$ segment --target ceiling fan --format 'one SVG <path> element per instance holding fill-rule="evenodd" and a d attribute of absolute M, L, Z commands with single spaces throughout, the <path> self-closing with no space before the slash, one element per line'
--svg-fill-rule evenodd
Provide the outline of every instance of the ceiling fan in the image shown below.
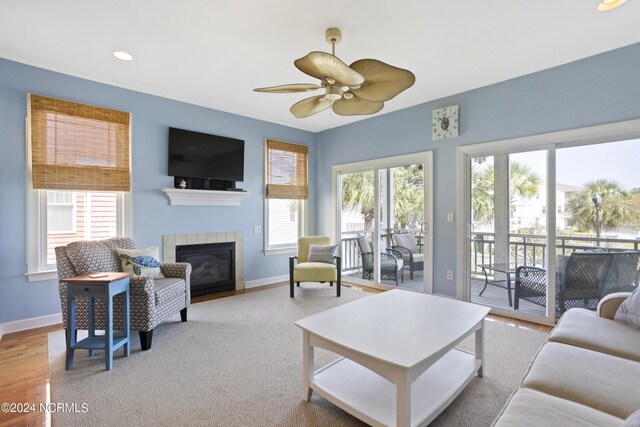
<path fill-rule="evenodd" d="M 384 102 L 391 99 L 414 84 L 416 76 L 410 71 L 392 66 L 376 59 L 361 59 L 348 66 L 335 56 L 335 45 L 341 41 L 342 35 L 339 28 L 328 28 L 326 32 L 326 41 L 332 45 L 332 53 L 314 51 L 294 61 L 294 65 L 301 71 L 320 80 L 320 85 L 303 83 L 274 86 L 253 89 L 258 92 L 279 93 L 305 92 L 323 89 L 325 94 L 302 99 L 289 109 L 296 118 L 305 118 L 331 107 L 336 114 L 345 116 L 375 114 L 383 108 Z"/>

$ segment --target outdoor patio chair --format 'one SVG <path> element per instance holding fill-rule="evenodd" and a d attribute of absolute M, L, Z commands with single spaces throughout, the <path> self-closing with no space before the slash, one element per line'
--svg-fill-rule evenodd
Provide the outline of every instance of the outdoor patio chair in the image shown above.
<path fill-rule="evenodd" d="M 639 285 L 640 259 L 640 251 L 627 251 L 623 252 L 611 252 L 611 262 L 607 273 L 604 280 L 600 283 L 599 290 L 600 298 L 612 293 L 621 292 L 631 292 Z"/>
<path fill-rule="evenodd" d="M 516 269 L 514 292 L 514 309 L 518 311 L 520 299 L 522 299 L 541 306 L 546 306 L 546 295 L 547 289 L 546 270 L 542 268 L 531 266 L 521 266 Z"/>
<path fill-rule="evenodd" d="M 414 276 L 414 271 L 424 270 L 424 254 L 419 250 L 415 236 L 410 233 L 394 233 L 392 236 L 392 249 L 400 251 L 405 265 L 409 265 L 410 279 L 413 280 Z"/>
<path fill-rule="evenodd" d="M 404 264 L 402 254 L 399 250 L 387 249 L 386 252 L 380 252 L 380 268 L 381 280 L 394 280 L 397 287 L 399 278 L 403 284 Z M 374 268 L 373 245 L 372 239 L 369 235 L 358 239 L 358 244 L 362 261 L 362 266 L 363 270 L 362 279 L 373 279 Z"/>
<path fill-rule="evenodd" d="M 591 310 L 595 310 L 602 296 L 600 293 L 601 285 L 606 279 L 612 259 L 612 253 L 602 252 L 573 252 L 567 261 L 564 273 L 564 280 L 557 283 L 557 302 L 559 314 L 561 315 L 570 308 L 579 307 Z"/>

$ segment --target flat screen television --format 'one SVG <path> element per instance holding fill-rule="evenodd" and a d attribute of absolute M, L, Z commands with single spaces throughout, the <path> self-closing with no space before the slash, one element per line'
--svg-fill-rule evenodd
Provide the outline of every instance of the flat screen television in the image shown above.
<path fill-rule="evenodd" d="M 188 178 L 199 178 L 226 181 L 244 181 L 244 141 L 236 139 L 180 129 L 169 127 L 169 157 L 168 174 L 175 177 Z"/>

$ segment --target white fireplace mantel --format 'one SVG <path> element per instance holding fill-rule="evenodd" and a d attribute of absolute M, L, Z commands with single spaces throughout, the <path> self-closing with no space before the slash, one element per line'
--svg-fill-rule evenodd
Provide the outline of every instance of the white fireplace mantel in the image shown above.
<path fill-rule="evenodd" d="M 205 190 L 183 189 L 165 188 L 161 190 L 166 194 L 169 199 L 170 205 L 215 206 L 239 206 L 241 199 L 251 194 L 250 192 L 242 191 L 227 191 Z"/>

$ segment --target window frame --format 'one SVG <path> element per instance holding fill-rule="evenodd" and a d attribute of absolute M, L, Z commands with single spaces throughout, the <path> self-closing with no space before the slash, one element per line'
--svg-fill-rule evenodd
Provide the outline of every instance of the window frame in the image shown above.
<path fill-rule="evenodd" d="M 26 244 L 27 252 L 27 275 L 29 282 L 57 279 L 56 265 L 47 263 L 47 193 L 47 189 L 37 190 L 31 189 L 28 181 L 27 194 L 27 240 Z M 132 201 L 130 192 L 116 192 L 116 210 L 117 222 L 116 235 L 121 236 L 132 236 Z"/>
<path fill-rule="evenodd" d="M 264 254 L 267 255 L 290 254 L 295 254 L 297 250 L 297 241 L 290 244 L 271 245 L 269 241 L 269 200 L 271 199 L 265 197 L 264 202 Z M 272 199 L 275 200 L 296 200 L 299 204 L 298 225 L 298 238 L 299 238 L 307 234 L 307 200 L 301 199 Z"/>

